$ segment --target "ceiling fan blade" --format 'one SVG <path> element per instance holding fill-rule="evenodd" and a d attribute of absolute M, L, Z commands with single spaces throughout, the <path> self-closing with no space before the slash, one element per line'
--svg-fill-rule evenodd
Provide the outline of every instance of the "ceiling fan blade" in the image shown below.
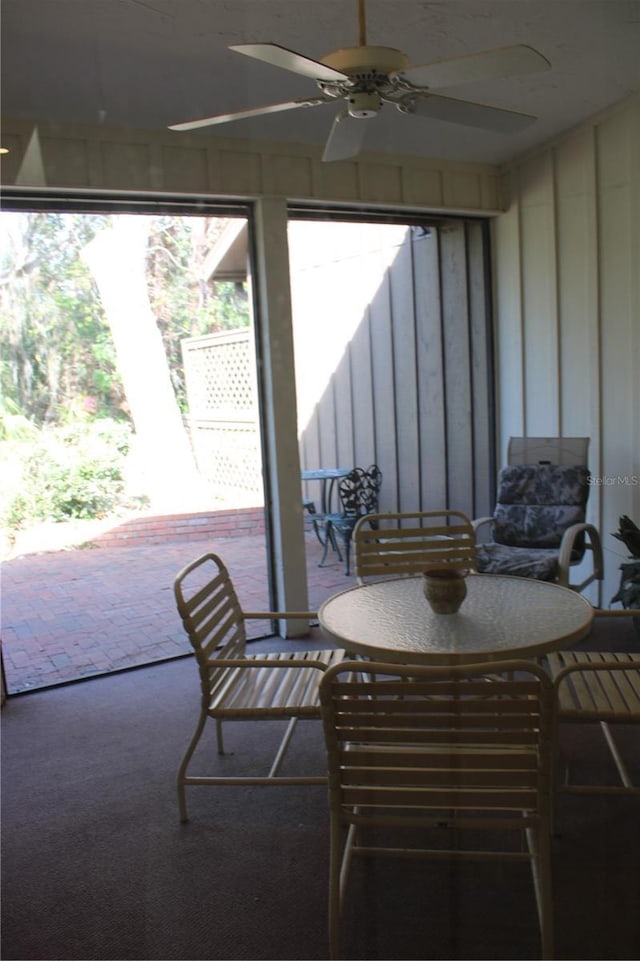
<path fill-rule="evenodd" d="M 525 128 L 537 119 L 535 116 L 464 100 L 460 100 L 436 95 L 427 94 L 417 97 L 409 112 L 439 120 L 504 133 L 515 133 Z"/>
<path fill-rule="evenodd" d="M 521 74 L 537 72 L 549 69 L 551 65 L 547 59 L 532 47 L 525 45 L 515 45 L 409 68 L 402 73 L 403 77 L 416 86 L 423 86 L 434 89 L 465 84 L 490 79 L 505 78 Z"/>
<path fill-rule="evenodd" d="M 305 107 L 310 107 L 334 101 L 331 97 L 319 95 L 320 96 L 267 105 L 260 107 L 224 114 L 187 122 L 170 125 L 168 129 L 176 131 L 188 131 L 234 121 Z"/>
<path fill-rule="evenodd" d="M 343 80 L 348 79 L 345 74 L 333 68 L 277 44 L 269 43 L 230 45 L 230 49 L 314 80 L 328 81 Z"/>
<path fill-rule="evenodd" d="M 322 161 L 328 162 L 348 159 L 358 154 L 363 144 L 366 132 L 366 119 L 351 117 L 346 110 L 336 114 L 322 157 Z"/>

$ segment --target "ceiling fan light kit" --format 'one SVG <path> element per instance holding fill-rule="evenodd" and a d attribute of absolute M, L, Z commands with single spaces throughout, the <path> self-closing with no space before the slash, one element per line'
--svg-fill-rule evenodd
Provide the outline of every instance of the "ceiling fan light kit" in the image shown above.
<path fill-rule="evenodd" d="M 362 147 L 366 129 L 359 121 L 372 119 L 378 115 L 385 103 L 393 105 L 403 114 L 492 130 L 505 134 L 518 132 L 536 120 L 533 115 L 436 94 L 435 89 L 547 70 L 550 65 L 543 55 L 527 45 L 516 45 L 412 67 L 406 53 L 391 47 L 366 45 L 364 0 L 358 0 L 360 35 L 360 46 L 338 49 L 317 61 L 274 43 L 239 44 L 229 47 L 234 51 L 315 81 L 321 92 L 320 96 L 294 100 L 173 125 L 169 129 L 184 131 L 307 106 L 314 106 L 341 100 L 347 105 L 335 117 L 323 155 L 323 161 L 343 160 L 356 156 Z"/>
<path fill-rule="evenodd" d="M 350 116 L 357 119 L 367 119 L 376 116 L 382 106 L 381 98 L 376 93 L 357 93 L 350 95 L 347 99 L 349 117 Z"/>

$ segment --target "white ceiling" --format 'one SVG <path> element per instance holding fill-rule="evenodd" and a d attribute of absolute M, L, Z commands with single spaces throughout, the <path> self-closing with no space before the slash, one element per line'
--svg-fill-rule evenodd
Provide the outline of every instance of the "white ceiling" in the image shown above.
<path fill-rule="evenodd" d="M 316 59 L 340 47 L 358 45 L 357 0 L 2 0 L 2 116 L 145 128 L 164 128 L 171 123 L 317 94 L 314 82 L 227 50 L 229 43 L 274 42 Z M 530 44 L 553 64 L 548 72 L 485 82 L 439 92 L 538 115 L 538 121 L 522 133 L 506 136 L 423 118 L 403 116 L 390 105 L 368 124 L 365 148 L 449 159 L 500 163 L 550 139 L 640 89 L 640 0 L 367 0 L 367 42 L 401 48 L 416 65 L 516 43 Z M 337 108 L 331 104 L 229 124 L 189 136 L 223 135 L 324 144 Z"/>

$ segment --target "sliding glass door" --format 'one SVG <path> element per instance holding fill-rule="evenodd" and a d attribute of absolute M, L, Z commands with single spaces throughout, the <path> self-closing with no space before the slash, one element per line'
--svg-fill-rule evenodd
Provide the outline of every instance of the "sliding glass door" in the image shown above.
<path fill-rule="evenodd" d="M 404 511 L 456 508 L 472 517 L 488 511 L 493 501 L 494 421 L 488 239 L 486 224 L 475 220 L 428 218 L 417 221 L 293 213 L 289 224 L 289 240 L 300 454 L 302 470 L 378 466 L 384 475 L 379 501 L 381 510 Z M 316 567 L 322 556 L 310 512 L 306 510 L 306 548 Z M 346 587 L 345 567 L 330 544 L 325 565 L 335 573 L 335 586 Z M 322 494 L 318 482 L 303 483 L 303 499 L 317 508 Z M 325 585 L 309 583 L 311 605 L 317 604 Z M 341 507 L 334 495 L 333 510 Z"/>
<path fill-rule="evenodd" d="M 250 255 L 250 208 L 139 203 L 114 199 L 90 202 L 36 198 L 6 201 L 0 217 L 0 249 L 4 278 L 0 330 L 2 389 L 1 432 L 3 556 L 3 647 L 9 693 L 59 683 L 187 653 L 189 649 L 176 612 L 170 585 L 178 570 L 204 550 L 214 549 L 227 562 L 244 605 L 253 609 L 271 609 L 270 566 L 267 561 L 259 398 Z M 259 636 L 272 628 L 262 621 L 250 629 Z"/>

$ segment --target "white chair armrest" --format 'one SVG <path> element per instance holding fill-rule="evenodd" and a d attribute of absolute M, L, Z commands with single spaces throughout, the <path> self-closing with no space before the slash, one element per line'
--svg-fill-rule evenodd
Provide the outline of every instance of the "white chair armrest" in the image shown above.
<path fill-rule="evenodd" d="M 487 526 L 493 524 L 494 518 L 491 516 L 487 516 L 476 519 L 471 522 L 475 534 L 477 535 L 478 531 L 482 528 Z"/>
<path fill-rule="evenodd" d="M 570 526 L 564 533 L 561 543 L 558 558 L 558 584 L 580 591 L 588 584 L 595 580 L 602 580 L 604 575 L 602 547 L 599 533 L 595 527 L 588 523 L 579 523 Z M 586 549 L 592 552 L 592 571 L 588 577 L 578 585 L 570 584 L 569 575 L 572 554 L 577 537 L 584 532 L 586 543 Z"/>

